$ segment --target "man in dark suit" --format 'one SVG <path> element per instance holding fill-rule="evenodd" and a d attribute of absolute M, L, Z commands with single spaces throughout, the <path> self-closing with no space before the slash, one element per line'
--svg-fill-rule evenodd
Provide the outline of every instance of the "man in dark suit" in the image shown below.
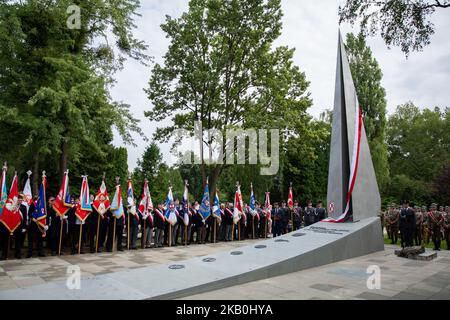
<path fill-rule="evenodd" d="M 111 252 L 113 248 L 113 244 L 115 240 L 117 239 L 117 250 L 119 251 L 123 251 L 123 245 L 122 247 L 123 238 L 123 234 L 124 230 L 125 222 L 127 215 L 127 210 L 126 206 L 123 206 L 124 213 L 121 218 L 116 218 L 114 214 L 110 211 L 107 212 L 107 216 L 108 215 L 110 219 L 109 220 L 110 222 L 107 242 L 106 246 L 108 252 Z M 114 223 L 116 224 L 115 229 L 115 239 L 113 239 L 114 235 Z"/>
<path fill-rule="evenodd" d="M 409 201 L 404 201 L 403 206 L 400 212 L 400 227 L 402 247 L 413 247 L 413 236 L 415 228 L 416 221 L 415 220 L 415 213 L 413 209 L 409 207 Z"/>
<path fill-rule="evenodd" d="M 282 234 L 282 211 L 279 207 L 278 203 L 276 202 L 274 203 L 274 207 L 272 210 L 271 214 L 273 218 L 273 235 L 274 237 L 283 235 Z"/>
<path fill-rule="evenodd" d="M 312 206 L 312 202 L 310 201 L 309 200 L 306 209 L 305 207 L 304 214 L 304 220 L 305 226 L 308 226 L 316 222 L 316 211 L 314 207 Z"/>
<path fill-rule="evenodd" d="M 159 203 L 157 208 L 155 209 L 154 220 L 156 230 L 155 231 L 155 235 L 154 246 L 155 248 L 164 246 L 163 245 L 163 241 L 165 225 L 164 210 L 163 203 Z"/>
<path fill-rule="evenodd" d="M 326 218 L 326 209 L 322 207 L 322 203 L 323 202 L 319 201 L 316 206 L 316 214 L 314 222 L 318 222 Z"/>

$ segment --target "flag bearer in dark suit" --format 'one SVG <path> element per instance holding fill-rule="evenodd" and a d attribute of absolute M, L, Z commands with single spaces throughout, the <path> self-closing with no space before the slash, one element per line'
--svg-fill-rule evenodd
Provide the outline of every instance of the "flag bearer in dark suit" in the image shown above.
<path fill-rule="evenodd" d="M 155 209 L 154 219 L 155 225 L 156 231 L 155 229 L 155 234 L 154 247 L 162 247 L 163 245 L 163 241 L 165 225 L 164 210 L 163 203 L 159 203 L 157 209 Z"/>
<path fill-rule="evenodd" d="M 47 240 L 48 242 L 47 246 L 51 251 L 51 255 L 54 256 L 57 254 L 59 245 L 60 223 L 61 221 L 55 210 L 53 209 L 53 205 L 55 200 L 54 197 L 50 197 L 48 201 L 47 210 L 48 223 Z"/>
<path fill-rule="evenodd" d="M 150 248 L 153 241 L 153 234 L 155 225 L 154 221 L 154 217 L 152 212 L 148 212 L 147 214 L 142 215 L 141 224 L 142 235 L 141 242 L 141 248 Z M 145 225 L 145 229 L 144 231 L 144 227 Z"/>
<path fill-rule="evenodd" d="M 184 218 L 184 214 L 187 213 L 188 215 L 189 221 L 187 226 L 185 226 L 184 221 L 184 219 L 181 229 L 181 242 L 184 246 L 187 238 L 187 245 L 190 245 L 191 238 L 192 220 L 193 219 L 192 212 L 192 208 L 190 203 L 186 203 L 183 208 L 182 214 Z"/>
<path fill-rule="evenodd" d="M 35 209 L 35 202 L 37 198 L 36 196 L 32 203 L 28 212 L 28 219 L 29 223 L 28 232 L 28 251 L 27 258 L 32 258 L 33 248 L 34 244 L 36 243 L 39 258 L 45 256 L 43 248 L 43 231 L 46 231 L 40 229 L 37 222 L 32 221 L 32 216 Z M 48 222 L 48 217 L 46 219 Z"/>
<path fill-rule="evenodd" d="M 24 196 L 21 194 L 18 199 L 19 211 L 22 217 L 20 225 L 18 226 L 14 232 L 15 248 L 15 258 L 17 259 L 21 259 L 22 257 L 22 248 L 25 237 L 26 236 L 28 220 L 28 206 L 25 205 L 24 201 Z"/>
<path fill-rule="evenodd" d="M 274 237 L 283 235 L 282 234 L 282 220 L 281 222 L 282 216 L 282 211 L 279 207 L 278 203 L 276 202 L 274 203 L 274 207 L 272 210 L 271 214 L 273 218 L 273 233 Z"/>
<path fill-rule="evenodd" d="M 113 248 L 113 242 L 117 240 L 117 250 L 119 251 L 123 251 L 123 244 L 122 246 L 123 238 L 123 234 L 125 227 L 125 223 L 127 207 L 123 206 L 124 212 L 123 216 L 119 218 L 116 218 L 113 213 L 109 210 L 107 213 L 109 217 L 109 222 L 110 222 L 108 230 L 108 237 L 106 247 L 108 252 L 111 252 Z M 114 221 L 116 221 L 116 226 L 115 231 L 116 239 L 113 239 L 114 229 Z"/>
<path fill-rule="evenodd" d="M 140 215 L 138 211 L 136 210 L 136 206 L 127 206 L 126 215 L 126 219 L 128 219 L 128 215 L 129 215 L 130 223 L 130 228 L 129 232 L 130 238 L 130 249 L 135 250 L 137 249 L 137 244 L 136 246 L 138 232 L 139 232 L 140 219 Z"/>
<path fill-rule="evenodd" d="M 178 199 L 176 199 L 175 202 L 175 211 L 177 219 L 177 223 L 174 225 L 173 230 L 173 245 L 176 246 L 179 244 L 179 239 L 181 236 L 182 229 L 184 228 L 183 213 L 183 208 Z"/>

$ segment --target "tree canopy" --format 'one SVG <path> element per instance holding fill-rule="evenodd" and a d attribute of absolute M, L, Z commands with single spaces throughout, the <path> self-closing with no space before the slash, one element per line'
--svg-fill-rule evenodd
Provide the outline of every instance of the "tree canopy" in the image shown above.
<path fill-rule="evenodd" d="M 381 0 L 377 1 L 369 0 L 347 0 L 344 6 L 339 8 L 339 12 L 340 22 L 349 22 L 354 25 L 358 21 L 363 35 L 374 35 L 379 31 L 387 46 L 399 46 L 406 55 L 414 51 L 420 51 L 431 42 L 431 37 L 435 31 L 435 27 L 431 19 L 431 17 L 437 9 L 441 9 L 450 8 L 450 0 Z"/>
<path fill-rule="evenodd" d="M 154 106 L 145 115 L 152 120 L 158 121 L 167 118 L 173 120 L 171 125 L 158 128 L 154 137 L 159 141 L 166 141 L 172 137 L 175 129 L 184 129 L 193 131 L 194 120 L 200 120 L 204 129 L 216 129 L 224 133 L 226 129 L 238 127 L 243 128 L 277 128 L 283 130 L 291 130 L 299 133 L 305 130 L 305 124 L 308 117 L 306 110 L 311 104 L 307 91 L 308 83 L 303 72 L 292 62 L 293 50 L 284 46 L 274 47 L 274 42 L 282 32 L 280 0 L 252 0 L 248 1 L 234 0 L 190 0 L 189 9 L 178 18 L 166 17 L 166 22 L 161 26 L 170 42 L 169 48 L 164 57 L 164 63 L 154 65 L 147 90 L 148 96 Z M 204 161 L 204 154 L 200 152 L 202 181 L 204 185 L 208 175 L 212 191 L 223 168 L 222 163 L 207 167 Z M 213 138 L 207 138 L 204 142 L 207 147 L 215 142 Z"/>
<path fill-rule="evenodd" d="M 116 128 L 126 143 L 133 143 L 131 131 L 141 132 L 137 121 L 131 114 L 127 104 L 112 100 L 109 94 L 115 72 L 121 68 L 125 58 L 130 57 L 145 63 L 148 59 L 144 52 L 146 45 L 133 37 L 133 18 L 139 5 L 138 0 L 92 1 L 81 0 L 74 3 L 80 7 L 81 28 L 73 29 L 67 27 L 68 14 L 66 9 L 75 2 L 69 0 L 53 1 L 38 0 L 14 1 L 2 0 L 0 4 L 0 129 L 3 140 L 15 142 L 14 148 L 3 146 L 6 160 L 14 160 L 22 173 L 33 167 L 33 184 L 36 192 L 41 168 L 60 177 L 67 168 L 77 167 L 77 173 L 94 173 L 100 177 L 102 173 L 95 169 L 95 163 L 105 164 L 112 150 L 112 127 Z"/>

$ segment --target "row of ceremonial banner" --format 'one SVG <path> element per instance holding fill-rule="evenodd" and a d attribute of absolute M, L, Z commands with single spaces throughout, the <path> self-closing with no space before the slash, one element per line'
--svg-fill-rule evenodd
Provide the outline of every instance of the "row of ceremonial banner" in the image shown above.
<path fill-rule="evenodd" d="M 151 214 L 153 210 L 171 225 L 176 225 L 178 217 L 182 218 L 185 225 L 189 225 L 189 200 L 188 185 L 186 180 L 182 201 L 183 213 L 179 212 L 175 206 L 171 186 L 169 188 L 163 212 L 158 208 L 154 209 L 147 179 L 145 181 L 139 205 L 136 209 L 132 180 L 129 178 L 127 186 L 127 210 L 139 220 L 138 210 L 144 219 L 153 219 Z M 104 179 L 92 203 L 91 203 L 87 174 L 82 179 L 79 202 L 75 207 L 75 215 L 80 221 L 85 221 L 94 208 L 99 214 L 99 220 L 109 209 L 115 218 L 119 219 L 124 217 L 124 212 L 121 187 L 116 177 L 116 189 L 112 202 L 110 202 Z M 17 172 L 14 175 L 9 195 L 6 186 L 6 176 L 7 168 L 5 163 L 2 172 L 0 195 L 0 221 L 9 231 L 12 235 L 19 225 L 24 217 L 19 209 L 19 193 Z M 46 192 L 47 181 L 44 170 L 42 180 L 32 216 L 32 220 L 37 224 L 45 236 L 47 211 Z M 53 205 L 53 209 L 59 216 L 64 217 L 70 208 L 74 207 L 70 194 L 69 181 L 69 173 L 67 169 L 64 175 L 58 194 Z M 207 180 L 199 211 L 204 221 L 211 215 L 220 223 L 225 212 L 221 209 L 218 194 L 216 190 L 212 208 L 210 204 L 209 186 Z M 234 200 L 234 211 L 227 210 L 232 216 L 235 225 L 240 219 L 246 219 L 240 187 L 238 182 Z M 27 171 L 28 177 L 23 190 L 23 194 L 25 198 L 24 204 L 29 207 L 33 201 L 30 183 L 31 172 Z M 253 191 L 252 184 L 249 205 L 253 217 L 260 218 L 256 209 L 256 201 Z M 271 220 L 270 192 L 266 192 L 266 197 L 264 207 L 268 220 Z M 291 184 L 289 188 L 288 201 L 288 206 L 293 207 L 293 193 Z"/>

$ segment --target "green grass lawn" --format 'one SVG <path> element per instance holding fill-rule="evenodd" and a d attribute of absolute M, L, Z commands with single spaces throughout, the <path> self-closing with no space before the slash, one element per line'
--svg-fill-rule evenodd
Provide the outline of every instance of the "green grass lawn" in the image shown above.
<path fill-rule="evenodd" d="M 387 244 L 391 244 L 391 241 L 388 237 L 386 233 L 384 235 L 384 243 Z M 441 244 L 441 250 L 447 249 L 447 244 L 444 239 L 443 241 L 442 239 Z M 432 242 L 430 238 L 430 242 L 427 244 L 425 244 L 425 247 L 428 248 L 433 249 L 434 247 L 433 243 Z M 399 235 L 397 243 L 397 245 L 400 249 L 400 235 Z"/>

